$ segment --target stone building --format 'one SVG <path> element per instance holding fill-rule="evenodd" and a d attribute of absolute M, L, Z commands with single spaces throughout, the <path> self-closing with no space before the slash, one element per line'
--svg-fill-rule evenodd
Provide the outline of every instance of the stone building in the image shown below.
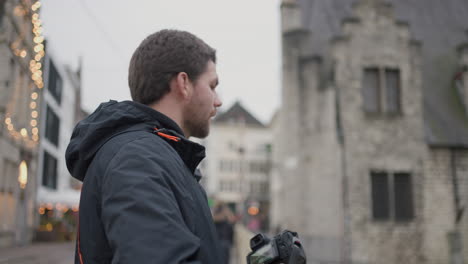
<path fill-rule="evenodd" d="M 206 147 L 207 157 L 201 166 L 204 176 L 201 181 L 205 185 L 208 196 L 227 203 L 240 214 L 244 214 L 249 205 L 255 205 L 266 218 L 269 204 L 269 176 L 271 160 L 271 129 L 263 124 L 249 112 L 237 101 L 226 111 L 219 114 L 211 124 L 210 135 L 201 142 Z"/>
<path fill-rule="evenodd" d="M 310 263 L 457 263 L 468 262 L 468 216 L 463 210 L 468 204 L 468 0 L 427 1 L 369 0 L 283 0 L 281 8 L 282 25 L 283 73 L 282 106 L 274 151 L 272 227 L 288 228 L 300 232 Z"/>
<path fill-rule="evenodd" d="M 0 247 L 26 244 L 31 241 L 37 218 L 35 207 L 37 184 L 36 176 L 38 165 L 38 159 L 37 152 L 39 140 L 39 124 L 41 117 L 39 113 L 43 85 L 42 74 L 42 59 L 45 55 L 43 41 L 41 24 L 38 12 L 41 3 L 28 0 L 5 0 L 0 2 L 0 143 Z"/>

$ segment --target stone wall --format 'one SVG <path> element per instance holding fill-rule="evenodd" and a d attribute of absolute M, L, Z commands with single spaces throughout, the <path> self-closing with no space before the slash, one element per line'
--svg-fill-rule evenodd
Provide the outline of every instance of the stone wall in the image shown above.
<path fill-rule="evenodd" d="M 451 150 L 455 153 L 453 157 L 455 162 L 454 162 L 456 173 L 459 199 L 459 209 L 463 210 L 459 222 L 458 228 L 461 232 L 462 240 L 462 250 L 465 263 L 468 262 L 468 149 L 457 149 L 455 150 Z"/>
<path fill-rule="evenodd" d="M 408 26 L 394 20 L 390 6 L 372 1 L 360 1 L 354 7 L 355 18 L 345 21 L 342 28 L 343 36 L 334 43 L 333 56 L 336 63 L 335 76 L 337 88 L 340 94 L 340 113 L 344 134 L 345 167 L 348 180 L 350 226 L 351 239 L 350 244 L 352 261 L 358 263 L 421 263 L 423 256 L 421 249 L 423 242 L 423 213 L 421 209 L 423 205 L 423 161 L 426 153 L 423 126 L 421 78 L 418 46 L 413 44 Z M 373 219 L 370 174 L 373 170 L 391 173 L 400 172 L 407 172 L 411 174 L 415 218 L 407 222 L 398 222 L 391 217 L 385 221 L 377 221 Z M 384 110 L 376 113 L 365 112 L 362 89 L 363 83 L 363 73 L 365 67 L 400 69 L 401 109 L 398 113 L 389 113 L 385 111 L 386 106 L 385 90 L 381 90 L 380 99 Z M 381 89 L 384 81 L 380 80 Z M 384 74 L 380 73 L 380 79 Z"/>
<path fill-rule="evenodd" d="M 301 31 L 300 24 L 299 11 L 294 3 L 283 4 L 281 11 L 282 16 L 283 52 L 283 71 L 282 108 L 279 114 L 279 121 L 283 136 L 277 139 L 277 148 L 280 152 L 278 159 L 275 163 L 275 173 L 283 179 L 280 194 L 283 200 L 277 208 L 281 213 L 279 227 L 280 229 L 287 228 L 294 230 L 298 230 L 302 228 L 302 224 L 304 220 L 300 217 L 289 217 L 301 215 L 304 206 L 302 197 L 304 190 L 301 177 L 300 154 L 298 151 L 301 147 L 300 128 L 300 85 L 298 77 L 299 71 L 299 60 L 302 54 L 301 45 L 306 33 Z"/>
<path fill-rule="evenodd" d="M 448 263 L 450 250 L 448 240 L 448 233 L 453 231 L 455 221 L 451 161 L 451 154 L 449 149 L 443 148 L 433 148 L 429 153 L 428 157 L 425 163 L 424 215 L 425 235 L 424 252 L 426 252 L 428 263 Z"/>
<path fill-rule="evenodd" d="M 455 196 L 453 176 L 456 174 L 460 207 L 468 207 L 468 150 L 429 147 L 424 132 L 421 44 L 412 38 L 410 25 L 395 19 L 393 7 L 383 1 L 359 0 L 353 6 L 353 17 L 343 21 L 340 35 L 330 41 L 330 54 L 319 54 L 323 57 L 307 55 L 307 47 L 314 46 L 314 35 L 321 32 L 309 32 L 300 26 L 301 14 L 294 1 L 283 1 L 282 11 L 283 51 L 283 100 L 278 131 L 287 131 L 291 137 L 279 140 L 275 153 L 275 193 L 280 197 L 274 204 L 276 210 L 275 220 L 281 225 L 299 232 L 307 251 L 308 260 L 314 263 L 344 263 L 367 264 L 420 263 L 431 264 L 450 263 L 454 256 L 448 236 L 459 229 L 462 239 L 464 259 L 468 259 L 468 217 L 465 211 L 457 227 L 455 223 Z M 394 210 L 386 221 L 375 221 L 372 211 L 371 171 L 384 171 L 390 174 L 404 172 L 411 174 L 411 186 L 414 217 L 408 221 L 396 221 Z M 383 111 L 374 114 L 364 109 L 363 88 L 363 71 L 368 67 L 379 68 L 380 87 L 385 87 L 385 69 L 398 69 L 400 80 L 400 111 L 391 113 L 387 111 L 387 95 L 384 89 L 379 96 Z M 322 59 L 332 64 L 334 78 L 324 82 Z"/>

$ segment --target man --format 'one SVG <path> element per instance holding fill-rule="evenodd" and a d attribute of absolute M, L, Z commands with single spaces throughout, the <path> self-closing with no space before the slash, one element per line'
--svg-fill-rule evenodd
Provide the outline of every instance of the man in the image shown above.
<path fill-rule="evenodd" d="M 129 85 L 133 101 L 118 102 L 112 101 L 100 105 L 96 111 L 76 126 L 66 153 L 67 166 L 73 177 L 83 181 L 81 197 L 75 263 L 192 263 L 215 264 L 219 263 L 216 233 L 205 193 L 199 184 L 200 177 L 195 170 L 205 154 L 204 147 L 188 140 L 190 136 L 202 138 L 208 135 L 210 122 L 221 102 L 215 90 L 218 81 L 215 50 L 194 35 L 184 31 L 162 30 L 146 38 L 134 52 L 129 69 Z"/>
<path fill-rule="evenodd" d="M 213 211 L 213 218 L 219 240 L 220 254 L 222 258 L 222 262 L 219 264 L 228 264 L 230 259 L 230 251 L 232 246 L 233 240 L 233 226 L 235 222 L 235 217 L 233 213 L 230 209 L 228 205 L 220 201 L 215 204 Z"/>

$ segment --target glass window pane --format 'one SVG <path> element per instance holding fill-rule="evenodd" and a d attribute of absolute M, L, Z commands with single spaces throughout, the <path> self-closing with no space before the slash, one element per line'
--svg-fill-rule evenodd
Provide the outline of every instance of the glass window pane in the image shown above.
<path fill-rule="evenodd" d="M 5 14 L 5 5 L 6 1 L 0 1 L 0 26 L 3 26 L 3 22 Z"/>
<path fill-rule="evenodd" d="M 406 221 L 410 220 L 414 217 L 413 208 L 412 193 L 411 178 L 409 173 L 396 173 L 394 176 L 394 183 L 395 205 L 395 220 L 400 221 Z"/>
<path fill-rule="evenodd" d="M 386 69 L 385 72 L 386 90 L 387 112 L 392 113 L 399 113 L 401 104 L 400 103 L 400 71 L 397 69 Z"/>
<path fill-rule="evenodd" d="M 44 155 L 43 167 L 42 184 L 43 186 L 55 189 L 57 188 L 57 159 L 51 155 L 46 151 L 45 150 Z"/>
<path fill-rule="evenodd" d="M 45 137 L 52 143 L 58 147 L 60 122 L 58 117 L 52 109 L 48 106 L 47 105 L 46 122 L 46 128 Z"/>
<path fill-rule="evenodd" d="M 379 80 L 379 72 L 377 68 L 364 68 L 363 87 L 363 92 L 364 110 L 367 112 L 380 112 L 380 103 Z"/>
<path fill-rule="evenodd" d="M 371 172 L 372 202 L 372 208 L 373 218 L 376 220 L 385 220 L 389 218 L 389 193 L 388 176 L 386 172 Z"/>
<path fill-rule="evenodd" d="M 48 83 L 48 89 L 51 94 L 56 100 L 57 101 L 59 105 L 61 101 L 62 89 L 62 79 L 59 74 L 55 66 L 52 61 L 50 61 L 50 65 Z"/>

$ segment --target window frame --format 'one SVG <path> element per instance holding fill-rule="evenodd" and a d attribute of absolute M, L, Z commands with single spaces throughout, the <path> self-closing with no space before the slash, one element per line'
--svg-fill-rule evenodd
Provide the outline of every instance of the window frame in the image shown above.
<path fill-rule="evenodd" d="M 414 174 L 408 171 L 398 171 L 376 170 L 370 170 L 369 174 L 370 198 L 370 217 L 373 222 L 382 222 L 405 223 L 413 222 L 416 218 L 416 212 L 414 192 Z M 385 174 L 386 179 L 387 183 L 387 191 L 388 209 L 387 216 L 383 218 L 376 218 L 374 209 L 376 208 L 375 204 L 374 195 L 373 176 L 378 174 Z M 399 203 L 397 196 L 396 177 L 403 175 L 408 176 L 407 192 L 408 193 L 407 200 L 404 200 L 404 203 Z M 397 211 L 401 211 L 403 208 L 397 209 L 398 204 L 409 204 L 409 215 L 402 217 L 397 215 Z M 400 188 L 400 192 L 402 192 Z"/>
<path fill-rule="evenodd" d="M 62 104 L 61 103 L 63 91 L 63 80 L 57 68 L 52 60 L 49 60 L 49 66 L 47 89 L 50 94 L 54 98 L 58 105 Z"/>
<path fill-rule="evenodd" d="M 382 95 L 381 94 L 381 77 L 380 68 L 376 67 L 363 67 L 363 71 L 361 92 L 363 100 L 363 110 L 368 113 L 381 113 L 383 106 L 381 100 Z M 373 76 L 377 78 L 373 84 L 377 87 L 369 86 L 368 87 L 369 75 L 370 72 L 377 75 Z M 375 101 L 371 101 L 370 94 L 372 92 L 372 96 Z"/>
<path fill-rule="evenodd" d="M 57 190 L 58 186 L 58 159 L 54 155 L 50 153 L 46 150 L 44 150 L 43 153 L 42 170 L 42 174 L 41 185 L 46 188 Z M 52 167 L 53 175 L 49 177 L 49 172 L 48 168 L 49 164 L 48 162 L 48 158 L 51 158 L 53 162 L 52 161 L 53 169 Z M 51 184 L 48 182 L 52 180 Z"/>
<path fill-rule="evenodd" d="M 402 80 L 400 67 L 380 66 L 375 66 L 372 65 L 368 66 L 363 66 L 361 73 L 361 87 L 362 109 L 367 115 L 379 115 L 377 116 L 385 115 L 394 116 L 403 114 L 403 108 L 402 99 L 403 97 Z M 376 97 L 377 102 L 375 102 L 377 105 L 376 109 L 371 109 L 367 106 L 374 103 L 372 102 L 369 102 L 368 93 L 369 87 L 366 86 L 366 76 L 368 71 L 377 71 L 376 78 L 377 76 L 376 86 L 377 84 L 376 93 Z M 389 76 L 388 78 L 390 72 L 396 72 L 398 77 L 397 79 L 396 94 L 396 103 L 397 109 L 393 110 L 390 109 L 389 95 L 390 91 L 388 86 L 389 84 Z"/>
<path fill-rule="evenodd" d="M 397 222 L 406 222 L 410 221 L 415 218 L 414 211 L 415 211 L 414 204 L 414 195 L 413 180 L 410 173 L 406 172 L 395 172 L 393 175 L 393 179 L 394 213 L 394 220 Z M 397 178 L 401 178 L 399 177 L 404 176 L 407 178 L 407 182 L 406 186 L 401 185 L 401 187 L 397 188 L 398 183 Z M 399 202 L 399 198 L 405 195 L 408 197 L 402 199 L 402 203 Z M 401 212 L 403 212 L 407 215 L 401 215 Z M 399 203 L 401 206 L 399 208 Z M 396 191 L 399 190 L 399 193 Z"/>
<path fill-rule="evenodd" d="M 384 78 L 385 86 L 384 84 L 385 96 L 385 113 L 390 114 L 401 114 L 402 112 L 402 98 L 401 93 L 402 95 L 401 82 L 401 72 L 399 68 L 384 67 L 383 72 Z M 395 85 L 396 102 L 391 102 L 391 97 L 390 93 L 393 88 L 394 87 L 390 87 L 391 75 L 393 73 L 395 73 L 396 79 Z M 393 103 L 395 103 L 396 109 L 392 109 L 393 107 Z"/>
<path fill-rule="evenodd" d="M 46 106 L 46 120 L 45 125 L 46 123 L 45 132 L 45 137 L 49 142 L 55 146 L 59 147 L 60 135 L 60 125 L 61 121 L 59 116 L 55 112 L 51 106 L 47 105 Z"/>
<path fill-rule="evenodd" d="M 370 171 L 371 193 L 371 202 L 372 206 L 371 207 L 372 219 L 375 221 L 387 221 L 391 219 L 391 208 L 392 208 L 390 195 L 391 189 L 389 180 L 390 178 L 388 172 L 382 171 Z M 385 186 L 379 186 L 386 192 L 383 194 L 379 193 L 378 189 L 377 184 L 383 184 L 384 182 Z M 384 178 L 382 182 L 381 178 L 379 183 L 378 176 Z M 385 205 L 380 204 L 385 201 Z M 381 197 L 375 197 L 379 195 Z M 379 200 L 379 203 L 375 202 Z M 383 199 L 383 201 L 378 199 Z"/>

